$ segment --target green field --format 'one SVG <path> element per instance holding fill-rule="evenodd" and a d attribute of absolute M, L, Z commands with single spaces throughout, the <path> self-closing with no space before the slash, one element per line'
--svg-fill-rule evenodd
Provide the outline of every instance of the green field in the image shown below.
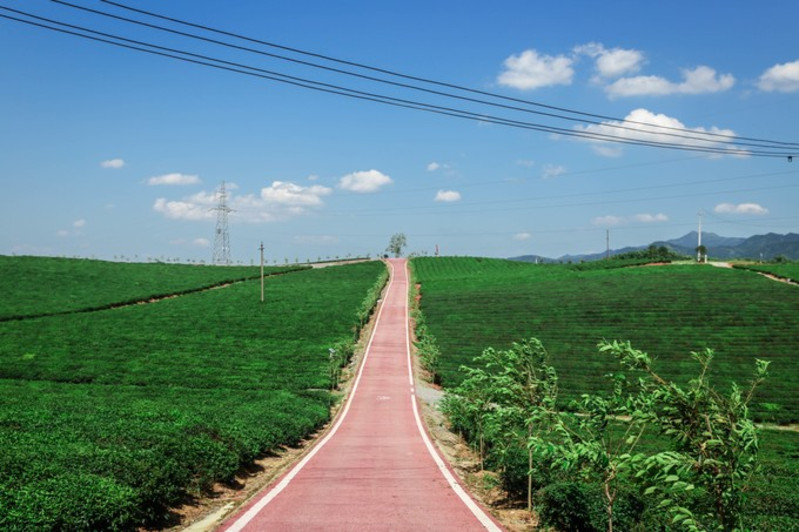
<path fill-rule="evenodd" d="M 694 370 L 688 353 L 708 347 L 716 351 L 712 374 L 721 386 L 731 381 L 745 383 L 750 377 L 756 357 L 772 361 L 770 380 L 755 399 L 755 414 L 769 421 L 792 422 L 799 420 L 799 334 L 799 289 L 770 280 L 751 272 L 694 265 L 584 270 L 566 265 L 538 265 L 489 259 L 461 258 L 420 258 L 412 262 L 416 282 L 421 283 L 421 305 L 431 333 L 437 338 L 442 352 L 440 372 L 445 386 L 457 384 L 462 377 L 458 369 L 487 347 L 506 348 L 514 341 L 533 336 L 539 338 L 549 351 L 560 376 L 561 397 L 565 400 L 606 387 L 606 373 L 616 370 L 614 361 L 597 353 L 596 344 L 601 340 L 630 340 L 635 347 L 653 354 L 664 375 L 679 380 Z"/>
<path fill-rule="evenodd" d="M 747 264 L 735 265 L 736 268 L 752 270 L 771 274 L 784 279 L 799 283 L 799 262 L 788 262 L 784 263 L 756 264 Z"/>
<path fill-rule="evenodd" d="M 171 506 L 232 476 L 255 457 L 283 445 L 293 445 L 329 419 L 330 383 L 328 349 L 337 343 L 354 341 L 366 308 L 374 304 L 374 287 L 385 279 L 386 269 L 379 261 L 317 270 L 305 270 L 266 279 L 266 304 L 260 304 L 260 283 L 254 280 L 141 305 L 0 322 L 0 514 L 0 528 L 5 530 L 130 528 L 162 522 Z M 91 292 L 74 298 L 89 306 L 119 301 L 115 287 L 127 277 L 129 266 L 141 267 L 133 276 L 141 285 L 125 292 L 124 298 L 214 285 L 258 270 L 167 266 L 162 270 L 141 265 L 119 265 L 124 271 L 106 275 L 114 265 L 91 263 L 66 265 L 82 279 L 94 278 Z M 6 315 L 37 314 L 82 308 L 41 299 L 39 308 L 28 300 L 17 308 L 7 305 Z M 146 278 L 176 267 L 164 280 Z M 46 294 L 48 287 L 40 280 L 37 294 Z M 52 274 L 59 284 L 70 275 Z M 38 275 L 42 265 L 34 265 L 32 275 Z M 32 264 L 26 259 L 19 269 Z"/>
<path fill-rule="evenodd" d="M 36 316 L 104 308 L 108 306 L 140 301 L 156 297 L 193 291 L 223 283 L 254 278 L 260 275 L 260 268 L 250 266 L 237 266 L 221 267 L 155 263 L 117 263 L 93 260 L 80 260 L 44 257 L 13 257 L 0 255 L 0 276 L 3 288 L 3 297 L 0 301 L 0 321 L 11 318 Z M 265 267 L 265 274 L 275 274 L 305 268 L 301 266 Z"/>
<path fill-rule="evenodd" d="M 798 288 L 769 280 L 752 272 L 695 265 L 610 269 L 564 265 L 537 265 L 479 258 L 422 258 L 411 261 L 414 281 L 421 284 L 421 306 L 429 332 L 437 338 L 441 353 L 441 372 L 445 386 L 454 386 L 463 378 L 458 369 L 487 347 L 508 348 L 512 342 L 533 336 L 542 340 L 558 373 L 562 404 L 579 394 L 609 389 L 605 373 L 619 370 L 614 361 L 603 358 L 595 348 L 599 339 L 631 340 L 634 346 L 654 354 L 659 371 L 681 382 L 697 373 L 688 353 L 707 346 L 716 349 L 712 376 L 723 390 L 731 379 L 745 384 L 752 374 L 755 357 L 771 360 L 770 375 L 756 398 L 755 413 L 767 421 L 793 422 L 799 418 L 799 302 Z M 745 520 L 756 530 L 799 530 L 799 433 L 769 429 L 761 434 L 761 468 L 753 480 Z M 779 405 L 778 411 L 762 406 L 767 403 Z"/>

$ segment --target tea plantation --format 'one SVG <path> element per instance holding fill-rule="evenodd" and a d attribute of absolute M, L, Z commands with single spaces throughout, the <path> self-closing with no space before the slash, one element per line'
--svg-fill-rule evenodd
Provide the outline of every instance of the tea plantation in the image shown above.
<path fill-rule="evenodd" d="M 580 394 L 609 389 L 608 373 L 620 370 L 615 361 L 597 352 L 599 340 L 626 340 L 655 357 L 660 372 L 680 383 L 695 375 L 697 367 L 688 354 L 708 346 L 716 351 L 711 377 L 718 387 L 726 391 L 731 380 L 746 385 L 751 377 L 756 357 L 771 361 L 770 374 L 755 396 L 753 415 L 765 422 L 795 423 L 799 418 L 799 287 L 777 282 L 750 271 L 716 268 L 704 265 L 675 265 L 629 268 L 584 268 L 579 265 L 539 265 L 481 258 L 417 258 L 411 264 L 415 283 L 420 283 L 421 307 L 428 333 L 436 337 L 440 351 L 439 370 L 445 388 L 454 386 L 464 378 L 459 369 L 489 346 L 505 350 L 513 342 L 534 336 L 542 341 L 559 376 L 559 397 L 563 407 Z M 761 464 L 748 494 L 747 524 L 757 530 L 799 530 L 799 432 L 766 430 L 761 435 Z M 797 270 L 778 270 L 786 278 Z"/>
<path fill-rule="evenodd" d="M 634 346 L 655 356 L 663 373 L 677 381 L 692 364 L 688 353 L 708 347 L 715 350 L 714 377 L 721 384 L 733 381 L 743 383 L 750 377 L 755 357 L 772 361 L 772 377 L 756 398 L 755 415 L 774 422 L 799 422 L 799 344 L 799 288 L 770 280 L 753 272 L 692 265 L 583 270 L 565 265 L 538 265 L 490 259 L 464 258 L 419 259 L 412 262 L 416 282 L 421 283 L 421 305 L 431 333 L 438 339 L 442 353 L 440 372 L 445 386 L 460 382 L 459 366 L 468 363 L 486 347 L 505 348 L 521 338 L 538 337 L 551 354 L 560 378 L 561 395 L 567 400 L 605 386 L 604 375 L 615 368 L 613 361 L 596 353 L 599 340 L 630 340 Z"/>
<path fill-rule="evenodd" d="M 223 283 L 255 278 L 261 274 L 259 268 L 248 266 L 215 267 L 180 264 L 148 263 L 117 263 L 94 260 L 80 260 L 45 257 L 13 257 L 0 255 L 0 276 L 3 288 L 3 297 L 0 301 L 0 321 L 18 317 L 26 317 L 65 313 L 96 309 L 170 295 L 194 291 Z M 265 274 L 274 274 L 306 268 L 304 266 L 266 267 Z"/>
<path fill-rule="evenodd" d="M 4 293 L 32 296 L 16 306 L 5 300 L 4 316 L 40 315 L 0 322 L 0 498 L 0 530 L 74 530 L 129 529 L 163 524 L 171 506 L 228 479 L 254 458 L 280 446 L 295 444 L 329 420 L 329 347 L 354 341 L 365 315 L 372 308 L 388 273 L 379 261 L 315 270 L 309 269 L 266 278 L 266 303 L 260 304 L 260 281 L 252 280 L 212 290 L 191 292 L 195 289 L 257 275 L 257 268 L 242 268 L 113 264 L 84 261 L 2 258 L 3 267 L 11 269 L 32 288 L 4 287 Z M 192 293 L 152 303 L 88 312 L 81 311 L 172 291 Z M 44 297 L 69 285 L 72 297 Z"/>

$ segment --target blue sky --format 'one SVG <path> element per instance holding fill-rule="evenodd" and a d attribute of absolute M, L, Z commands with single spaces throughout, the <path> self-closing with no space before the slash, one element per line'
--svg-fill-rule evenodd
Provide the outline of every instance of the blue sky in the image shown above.
<path fill-rule="evenodd" d="M 696 228 L 699 211 L 704 211 L 704 229 L 726 236 L 799 232 L 799 161 L 743 154 L 718 156 L 688 151 L 594 142 L 352 99 L 141 53 L 0 19 L 0 177 L 4 186 L 0 253 L 210 261 L 214 239 L 216 190 L 224 180 L 229 188 L 231 254 L 236 263 L 256 261 L 263 240 L 269 262 L 381 253 L 394 232 L 406 233 L 409 251 L 501 257 L 530 254 L 552 256 L 603 251 L 608 228 L 613 248 L 678 237 Z M 597 115 L 689 130 L 799 143 L 799 35 L 795 28 L 799 7 L 796 2 L 470 2 L 285 2 L 185 0 L 126 0 L 129 5 L 275 43 L 429 79 Z M 45 0 L 0 0 L 1 6 L 126 37 L 351 88 L 577 130 L 619 133 L 605 125 L 581 125 L 529 114 L 489 108 L 356 79 L 133 26 Z M 74 4 L 146 20 L 96 0 L 71 0 Z M 643 139 L 634 125 L 623 135 Z"/>

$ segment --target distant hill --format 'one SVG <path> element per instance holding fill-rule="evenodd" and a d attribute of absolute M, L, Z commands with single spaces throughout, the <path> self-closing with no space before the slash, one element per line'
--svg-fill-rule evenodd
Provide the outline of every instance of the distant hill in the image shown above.
<path fill-rule="evenodd" d="M 783 256 L 792 260 L 799 260 L 799 234 L 791 233 L 784 235 L 773 233 L 748 237 L 725 237 L 709 232 L 702 232 L 702 243 L 707 249 L 709 258 L 722 259 L 740 259 L 745 258 L 770 260 L 778 256 Z M 681 237 L 666 241 L 658 241 L 645 245 L 621 248 L 609 251 L 612 256 L 648 248 L 651 245 L 664 246 L 674 252 L 689 256 L 695 256 L 698 239 L 697 231 L 692 231 Z M 606 258 L 607 252 L 577 255 L 566 255 L 556 258 L 550 258 L 534 255 L 528 255 L 510 258 L 510 260 L 529 262 L 570 262 L 591 261 Z"/>

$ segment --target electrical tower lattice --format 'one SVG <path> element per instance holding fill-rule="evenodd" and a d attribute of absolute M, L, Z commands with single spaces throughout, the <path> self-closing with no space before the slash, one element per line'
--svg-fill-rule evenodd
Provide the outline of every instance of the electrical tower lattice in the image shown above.
<path fill-rule="evenodd" d="M 218 203 L 217 207 L 213 208 L 217 213 L 216 229 L 212 259 L 212 263 L 216 265 L 231 265 L 228 220 L 228 214 L 234 210 L 227 206 L 227 196 L 224 182 L 222 182 L 218 195 Z"/>

